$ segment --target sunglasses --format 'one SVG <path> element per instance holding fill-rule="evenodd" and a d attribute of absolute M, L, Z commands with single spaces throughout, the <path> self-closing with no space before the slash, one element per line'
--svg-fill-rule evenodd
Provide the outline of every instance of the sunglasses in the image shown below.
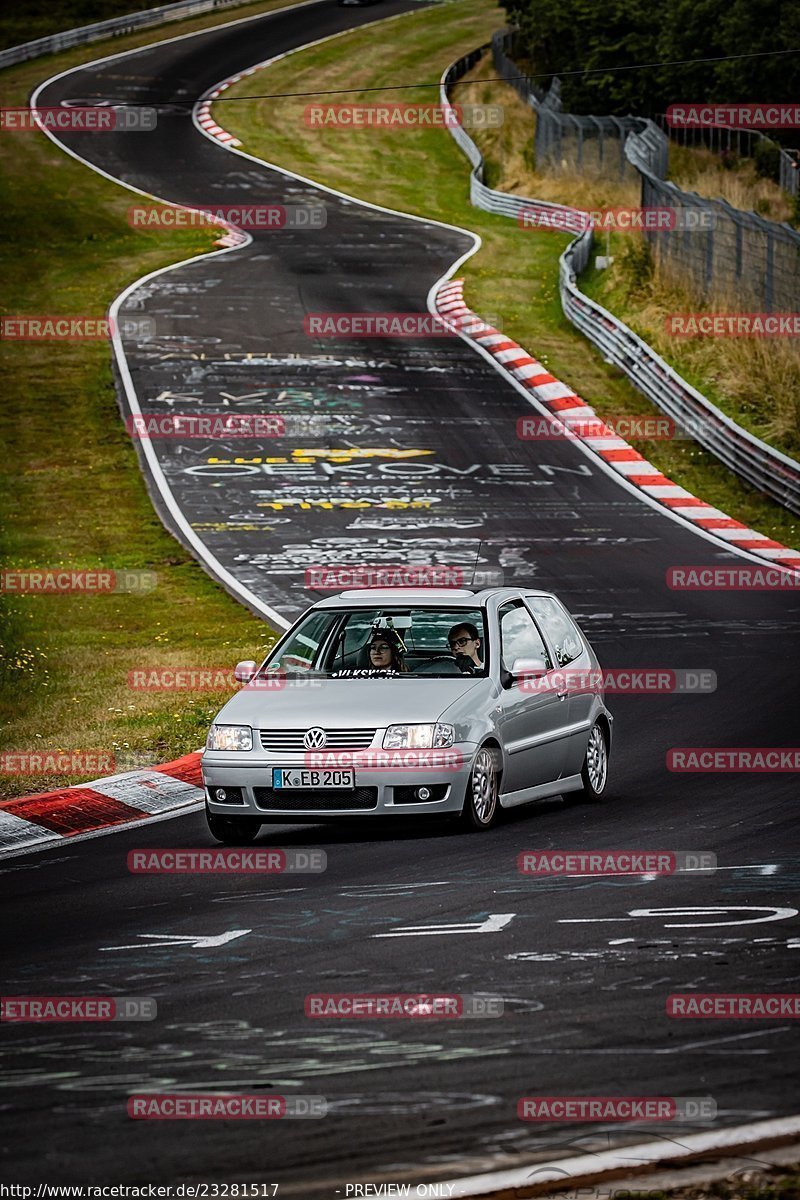
<path fill-rule="evenodd" d="M 449 641 L 450 648 L 453 649 L 459 648 L 476 639 L 470 637 L 462 637 L 457 639 Z"/>

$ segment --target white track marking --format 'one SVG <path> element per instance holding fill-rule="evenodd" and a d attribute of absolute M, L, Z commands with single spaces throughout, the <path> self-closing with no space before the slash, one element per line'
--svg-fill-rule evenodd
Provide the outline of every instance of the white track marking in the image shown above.
<path fill-rule="evenodd" d="M 390 208 L 345 193 L 310 177 L 299 174 L 268 160 L 259 158 L 218 139 L 202 127 L 198 118 L 198 109 L 225 80 L 212 86 L 195 105 L 193 120 L 198 132 L 226 150 L 256 164 L 263 165 L 290 178 L 303 182 L 355 204 L 408 219 L 454 230 L 473 240 L 473 247 L 462 255 L 430 288 L 426 300 L 429 313 L 439 315 L 435 300 L 440 287 L 455 275 L 462 265 L 480 249 L 483 241 L 478 234 L 463 227 Z M 631 494 L 660 514 L 728 553 L 734 553 L 748 561 L 764 566 L 765 559 L 714 536 L 712 532 L 680 517 L 678 513 L 626 480 L 624 474 L 599 457 L 581 439 L 575 439 L 576 448 L 593 464 Z M 457 328 L 456 335 L 482 356 L 525 398 L 526 402 L 543 415 L 553 418 L 551 410 L 528 391 L 491 353 Z M 293 49 L 240 72 L 245 75 L 309 48 L 357 31 L 348 30 Z M 380 22 L 372 22 L 359 28 L 367 28 Z"/>
<path fill-rule="evenodd" d="M 581 918 L 559 919 L 558 923 L 608 923 L 629 922 L 643 917 L 716 916 L 737 912 L 758 912 L 771 914 L 764 916 L 758 916 L 726 921 L 678 922 L 671 924 L 665 922 L 664 928 L 711 928 L 750 925 L 790 919 L 798 915 L 798 910 L 792 907 L 758 906 L 748 905 L 712 906 L 649 908 L 629 910 L 627 916 L 603 918 Z"/>
<path fill-rule="evenodd" d="M 800 1134 L 800 1116 L 796 1115 L 700 1133 L 676 1136 L 669 1144 L 665 1141 L 653 1141 L 594 1154 L 579 1155 L 554 1161 L 444 1181 L 452 1190 L 446 1193 L 455 1198 L 486 1196 L 498 1191 L 522 1189 L 547 1182 L 556 1182 L 563 1188 L 566 1181 L 593 1180 L 626 1168 L 631 1172 L 641 1167 L 679 1162 L 699 1154 L 736 1148 L 756 1147 L 765 1142 Z M 616 1183 L 621 1189 L 624 1183 L 620 1177 Z"/>
<path fill-rule="evenodd" d="M 426 300 L 429 311 L 436 315 L 435 296 L 439 289 L 482 245 L 481 236 L 466 228 L 400 211 L 360 199 L 219 141 L 202 128 L 198 119 L 198 109 L 208 95 L 221 85 L 216 83 L 193 107 L 192 118 L 198 132 L 228 152 L 339 197 L 351 203 L 395 216 L 451 230 L 471 239 L 473 244 L 431 287 Z M 197 536 L 178 507 L 151 443 L 144 438 L 142 449 L 159 492 L 173 519 L 204 565 L 249 607 L 253 608 L 282 629 L 291 624 L 236 580 Z M 763 565 L 764 560 L 713 536 L 710 532 L 682 519 L 673 511 L 631 484 L 579 440 L 576 447 L 593 465 L 615 480 L 618 485 L 661 514 L 714 545 L 749 561 Z M 67 75 L 172 43 L 264 17 L 263 13 L 226 22 L 202 30 L 176 36 L 79 64 L 50 77 L 35 89 L 29 106 L 35 109 L 41 90 Z M 112 303 L 110 311 L 115 331 L 112 342 L 132 415 L 142 414 L 115 319 L 121 305 L 136 289 L 159 275 L 180 268 L 191 259 L 151 272 L 132 283 Z M 526 390 L 488 351 L 457 330 L 458 336 L 480 354 L 541 414 L 549 416 L 549 410 Z M 42 130 L 56 146 L 100 175 L 140 195 L 150 195 L 97 167 L 62 143 L 47 129 Z M 241 245 L 211 252 L 205 258 L 234 252 L 251 243 L 252 239 L 248 233 Z M 325 0 L 303 0 L 303 3 L 274 11 L 281 13 Z M 349 30 L 309 44 L 316 45 L 353 32 Z M 275 61 L 308 48 L 307 44 L 268 61 Z M 359 27 L 363 29 L 386 22 L 378 20 Z"/>
<path fill-rule="evenodd" d="M 511 922 L 516 914 L 491 914 L 483 922 L 462 922 L 451 924 L 407 926 L 388 933 L 372 934 L 373 938 L 412 937 L 423 936 L 436 936 L 458 934 L 474 934 L 499 932 Z"/>
<path fill-rule="evenodd" d="M 140 934 L 136 936 L 148 941 L 123 946 L 101 947 L 100 952 L 128 950 L 161 949 L 185 946 L 195 948 L 214 948 L 222 946 L 251 932 L 249 928 L 228 931 L 219 935 L 180 935 L 158 934 Z"/>
<path fill-rule="evenodd" d="M 176 525 L 198 556 L 203 565 L 247 606 L 252 608 L 282 629 L 288 629 L 292 624 L 235 579 L 198 537 L 178 506 L 163 472 L 153 445 L 148 439 L 142 439 L 140 444 L 158 491 Z M 133 291 L 160 275 L 177 269 L 196 260 L 197 256 L 156 270 L 139 278 L 115 298 L 109 309 L 113 331 L 111 340 L 132 415 L 142 414 L 118 328 L 118 313 L 121 306 Z M 122 58 L 149 51 L 158 47 L 232 26 L 263 18 L 272 14 L 259 13 L 229 21 L 200 30 L 148 43 L 143 46 L 87 61 L 55 74 L 37 86 L 30 99 L 30 109 L 39 107 L 38 98 L 43 90 L 66 76 Z M 145 191 L 105 171 L 64 144 L 48 129 L 40 125 L 41 131 L 62 151 L 106 179 L 135 193 L 174 206 L 176 202 Z M 253 238 L 243 230 L 243 240 L 236 246 L 210 252 L 202 257 L 208 259 L 235 251 L 251 243 Z M 279 13 L 324 2 L 324 0 L 303 0 L 272 12 Z M 187 205 L 179 205 L 192 211 L 202 211 Z"/>

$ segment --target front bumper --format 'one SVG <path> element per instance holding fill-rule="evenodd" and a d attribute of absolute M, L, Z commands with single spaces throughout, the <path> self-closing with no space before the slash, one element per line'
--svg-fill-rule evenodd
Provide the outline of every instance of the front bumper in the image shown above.
<path fill-rule="evenodd" d="M 366 767 L 355 765 L 355 787 L 352 793 L 345 791 L 333 793 L 325 789 L 293 795 L 291 791 L 272 793 L 272 767 L 305 767 L 304 756 L 295 754 L 235 756 L 229 753 L 205 751 L 200 762 L 208 807 L 215 815 L 259 817 L 263 823 L 288 823 L 298 818 L 409 816 L 457 813 L 462 809 L 472 762 L 477 746 L 463 743 L 453 748 L 459 759 L 458 766 Z M 441 798 L 411 802 L 400 798 L 418 787 L 426 787 Z M 220 788 L 239 789 L 242 802 L 220 803 L 214 796 L 214 790 Z M 285 795 L 287 799 L 285 807 L 278 807 Z"/>

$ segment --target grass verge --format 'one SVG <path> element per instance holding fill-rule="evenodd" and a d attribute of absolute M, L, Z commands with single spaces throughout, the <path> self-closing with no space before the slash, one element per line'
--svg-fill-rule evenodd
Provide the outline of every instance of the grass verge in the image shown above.
<path fill-rule="evenodd" d="M 564 318 L 557 291 L 557 258 L 570 239 L 552 230 L 520 230 L 512 221 L 476 210 L 469 204 L 468 163 L 446 130 L 420 129 L 408 132 L 377 127 L 346 130 L 329 126 L 309 127 L 302 118 L 307 101 L 301 98 L 257 99 L 258 93 L 350 89 L 349 102 L 373 102 L 376 94 L 365 89 L 439 78 L 444 68 L 460 55 L 486 42 L 503 23 L 503 12 L 488 0 L 461 0 L 410 14 L 392 21 L 390 31 L 364 29 L 297 53 L 234 86 L 226 96 L 253 97 L 251 103 L 216 104 L 215 118 L 242 141 L 244 150 L 338 189 L 376 203 L 468 227 L 481 235 L 484 247 L 463 266 L 466 301 L 478 312 L 498 314 L 502 327 L 607 417 L 655 413 L 654 406 L 603 359 Z M 732 476 L 721 464 L 690 441 L 634 441 L 634 445 L 670 477 L 738 519 L 791 546 L 798 536 L 796 517 Z M 508 154 L 519 154 L 520 141 L 513 132 L 530 113 L 512 90 L 503 86 Z M 478 102 L 497 100 L 496 86 L 488 83 L 463 89 L 460 98 Z M 438 88 L 414 90 L 414 101 L 436 103 Z M 408 100 L 411 93 L 397 92 L 397 99 Z M 395 98 L 389 89 L 381 98 Z"/>
<path fill-rule="evenodd" d="M 74 28 L 140 11 L 144 7 L 141 0 L 69 0 L 56 0 L 52 3 L 47 0 L 28 0 L 23 10 L 13 11 L 9 9 L 0 19 L 0 50 Z"/>
<path fill-rule="evenodd" d="M 800 453 L 800 345 L 787 338 L 677 338 L 666 331 L 669 315 L 709 309 L 708 303 L 700 303 L 668 263 L 652 262 L 641 235 L 615 234 L 609 240 L 614 261 L 608 270 L 589 269 L 579 282 L 582 289 L 624 321 L 703 394 L 745 428 L 790 455 Z M 534 172 L 532 153 L 535 116 L 507 85 L 493 81 L 494 70 L 488 54 L 467 77 L 472 100 L 506 105 L 506 120 L 501 128 L 477 132 L 475 136 L 486 161 L 487 182 L 498 189 L 588 209 L 641 204 L 639 178 L 618 181 L 566 172 L 556 175 Z M 709 151 L 671 146 L 672 177 L 682 188 L 699 190 L 703 195 L 721 195 L 740 208 L 752 207 L 778 220 L 785 219 L 789 200 L 773 182 L 758 177 L 751 160 L 741 160 L 737 169 L 726 168 Z M 742 303 L 733 296 L 716 298 L 714 306 L 718 311 L 736 312 Z M 605 238 L 600 234 L 597 253 L 605 253 Z"/>
<path fill-rule="evenodd" d="M 5 570 L 56 567 L 151 570 L 158 584 L 150 593 L 85 596 L 0 595 L 0 719 L 3 749 L 16 751 L 101 750 L 115 754 L 119 761 L 163 762 L 199 747 L 213 713 L 230 693 L 229 687 L 202 693 L 133 691 L 128 685 L 128 673 L 144 667 L 228 667 L 239 658 L 256 657 L 275 639 L 271 630 L 228 596 L 164 530 L 153 509 L 117 407 L 109 346 L 104 342 L 2 343 L 6 383 L 0 418 L 6 449 L 0 478 L 1 553 Z M 169 233 L 132 230 L 125 219 L 132 194 L 71 159 L 38 132 L 5 132 L 0 143 L 0 198 L 3 208 L 0 253 L 5 279 L 3 310 L 9 314 L 57 313 L 102 316 L 122 287 L 149 271 L 212 250 L 215 234 L 202 230 Z M 219 14 L 156 31 L 26 64 L 0 74 L 0 105 L 23 106 L 34 84 L 65 66 L 219 22 Z M 0 773 L 0 797 L 79 783 L 81 776 Z M 284 6 L 274 1 L 247 9 L 258 11 Z"/>

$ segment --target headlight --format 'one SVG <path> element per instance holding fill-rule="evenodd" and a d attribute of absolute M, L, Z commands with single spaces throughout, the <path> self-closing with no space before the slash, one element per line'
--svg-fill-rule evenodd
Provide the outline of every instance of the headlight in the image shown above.
<path fill-rule="evenodd" d="M 210 750 L 225 751 L 250 751 L 253 745 L 252 732 L 250 727 L 235 725 L 212 725 L 209 731 L 206 742 L 206 748 Z"/>
<path fill-rule="evenodd" d="M 455 738 L 455 732 L 454 727 L 448 724 L 432 724 L 392 725 L 387 728 L 383 741 L 383 747 L 391 749 L 448 747 L 453 745 Z"/>

